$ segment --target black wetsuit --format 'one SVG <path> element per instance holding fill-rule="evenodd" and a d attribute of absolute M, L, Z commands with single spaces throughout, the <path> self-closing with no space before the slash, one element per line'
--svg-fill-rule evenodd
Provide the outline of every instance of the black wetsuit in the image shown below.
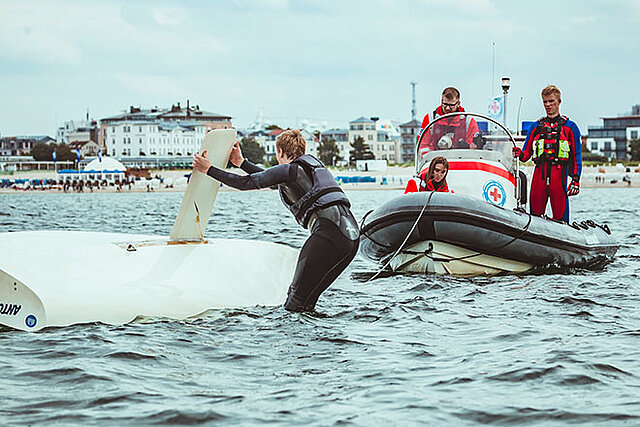
<path fill-rule="evenodd" d="M 284 307 L 291 311 L 309 311 L 313 310 L 321 293 L 330 286 L 356 255 L 359 242 L 358 224 L 350 210 L 350 206 L 346 197 L 334 182 L 330 183 L 327 179 L 330 174 L 318 160 L 308 155 L 303 155 L 289 164 L 279 165 L 265 170 L 246 160 L 242 163 L 241 168 L 250 175 L 243 176 L 236 175 L 211 166 L 206 174 L 231 187 L 241 190 L 257 189 L 278 186 L 283 203 L 290 209 L 300 224 L 310 230 L 310 236 L 305 242 L 300 252 L 294 277 L 289 289 Z M 318 175 L 325 179 L 318 180 Z"/>

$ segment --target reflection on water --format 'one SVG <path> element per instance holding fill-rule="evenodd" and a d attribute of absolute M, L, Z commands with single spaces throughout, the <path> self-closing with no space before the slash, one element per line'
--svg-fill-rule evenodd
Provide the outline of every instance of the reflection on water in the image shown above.
<path fill-rule="evenodd" d="M 622 246 L 615 261 L 600 271 L 579 270 L 541 274 L 468 278 L 386 275 L 367 281 L 378 269 L 360 256 L 321 298 L 315 314 L 291 314 L 278 307 L 213 310 L 198 318 L 179 321 L 157 318 L 140 318 L 130 324 L 118 326 L 91 324 L 26 333 L 0 330 L 3 401 L 2 423 L 21 424 L 43 423 L 124 425 L 141 424 L 253 424 L 269 422 L 295 424 L 490 424 L 640 423 L 639 383 L 640 360 L 640 258 L 638 222 L 640 192 L 636 189 L 585 189 L 572 202 L 572 219 L 591 219 L 608 224 Z M 0 231 L 60 229 L 169 235 L 182 196 L 178 193 L 130 193 L 126 194 L 38 194 L 0 195 Z M 206 236 L 266 240 L 300 247 L 307 235 L 281 205 L 275 191 L 220 193 Z M 400 191 L 350 191 L 357 218 Z"/>

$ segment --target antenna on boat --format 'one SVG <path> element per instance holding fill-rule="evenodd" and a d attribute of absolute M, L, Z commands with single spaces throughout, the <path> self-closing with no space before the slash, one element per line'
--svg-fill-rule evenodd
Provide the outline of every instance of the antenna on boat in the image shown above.
<path fill-rule="evenodd" d="M 491 87 L 491 91 L 492 97 L 495 97 L 495 42 L 492 42 L 492 56 L 493 54 L 492 63 L 492 72 Z"/>
<path fill-rule="evenodd" d="M 523 99 L 522 95 L 520 98 L 517 116 L 516 128 L 517 130 L 517 135 L 519 135 L 521 134 L 520 115 Z"/>
<path fill-rule="evenodd" d="M 417 82 L 413 81 L 410 82 L 410 83 L 412 87 L 412 100 L 411 119 L 412 121 L 416 120 L 417 116 L 416 100 L 415 89 Z"/>

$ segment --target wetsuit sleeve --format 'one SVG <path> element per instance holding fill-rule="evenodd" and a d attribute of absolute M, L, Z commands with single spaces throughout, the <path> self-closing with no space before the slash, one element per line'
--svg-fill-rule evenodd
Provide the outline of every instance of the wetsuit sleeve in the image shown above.
<path fill-rule="evenodd" d="M 528 130 L 526 138 L 522 148 L 522 152 L 520 156 L 520 161 L 525 162 L 531 158 L 532 152 L 531 141 L 534 135 L 536 129 L 539 125 L 539 121 L 534 122 Z"/>
<path fill-rule="evenodd" d="M 240 190 L 248 190 L 266 188 L 285 183 L 291 179 L 293 167 L 288 164 L 276 166 L 262 171 L 243 176 L 227 172 L 211 165 L 206 174 L 228 186 Z"/>
<path fill-rule="evenodd" d="M 264 169 L 245 159 L 241 165 L 240 166 L 241 169 L 245 172 L 249 174 L 260 172 L 264 171 Z"/>
<path fill-rule="evenodd" d="M 572 153 L 570 161 L 570 167 L 569 174 L 574 180 L 579 182 L 581 174 L 582 166 L 582 154 L 581 135 L 578 127 L 575 122 L 571 121 L 568 126 L 570 130 L 570 136 L 573 140 L 569 142 L 572 149 Z"/>

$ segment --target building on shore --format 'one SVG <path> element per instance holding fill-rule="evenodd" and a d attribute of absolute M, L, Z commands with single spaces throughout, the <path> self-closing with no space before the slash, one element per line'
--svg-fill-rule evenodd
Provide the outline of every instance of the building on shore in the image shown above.
<path fill-rule="evenodd" d="M 349 142 L 353 143 L 357 137 L 361 137 L 368 146 L 370 151 L 374 154 L 375 159 L 384 159 L 391 163 L 401 162 L 402 138 L 397 126 L 394 122 L 376 117 L 367 118 L 361 117 L 349 122 Z M 347 159 L 350 157 L 347 152 Z"/>
<path fill-rule="evenodd" d="M 0 138 L 0 156 L 30 156 L 31 150 L 36 144 L 40 143 L 49 144 L 56 141 L 52 138 L 45 135 L 37 135 L 33 136 L 9 136 Z"/>
<path fill-rule="evenodd" d="M 75 140 L 69 143 L 70 149 L 75 152 L 79 151 L 81 157 L 96 156 L 98 155 L 99 147 L 95 141 L 91 140 L 87 141 Z"/>
<path fill-rule="evenodd" d="M 603 126 L 589 126 L 586 142 L 588 148 L 592 153 L 604 156 L 610 159 L 616 159 L 625 160 L 629 158 L 629 141 L 640 139 L 640 104 L 632 106 L 632 112 L 616 117 L 603 117 Z"/>
<path fill-rule="evenodd" d="M 400 154 L 399 163 L 405 163 L 414 161 L 415 157 L 417 138 L 421 129 L 421 123 L 416 119 L 411 120 L 411 121 L 404 123 L 399 126 L 402 140 Z"/>
<path fill-rule="evenodd" d="M 349 131 L 346 129 L 330 129 L 321 133 L 322 140 L 326 139 L 331 139 L 335 142 L 339 152 L 340 159 L 334 159 L 334 166 L 337 165 L 348 164 L 349 158 L 349 152 L 351 149 L 349 139 Z"/>
<path fill-rule="evenodd" d="M 191 106 L 187 100 L 187 107 L 181 107 L 179 103 L 168 108 L 158 108 L 144 109 L 132 106 L 125 113 L 101 119 L 98 144 L 103 153 L 113 156 L 178 155 L 191 155 L 199 148 L 201 141 L 209 130 L 232 128 L 231 116 L 204 111 L 200 109 L 199 105 Z"/>
<path fill-rule="evenodd" d="M 64 122 L 65 123 L 56 130 L 56 142 L 60 144 L 64 143 L 69 145 L 73 142 L 87 142 L 92 141 L 97 144 L 99 140 L 99 128 L 96 120 L 89 119 L 88 112 L 86 120 L 72 120 Z"/>

